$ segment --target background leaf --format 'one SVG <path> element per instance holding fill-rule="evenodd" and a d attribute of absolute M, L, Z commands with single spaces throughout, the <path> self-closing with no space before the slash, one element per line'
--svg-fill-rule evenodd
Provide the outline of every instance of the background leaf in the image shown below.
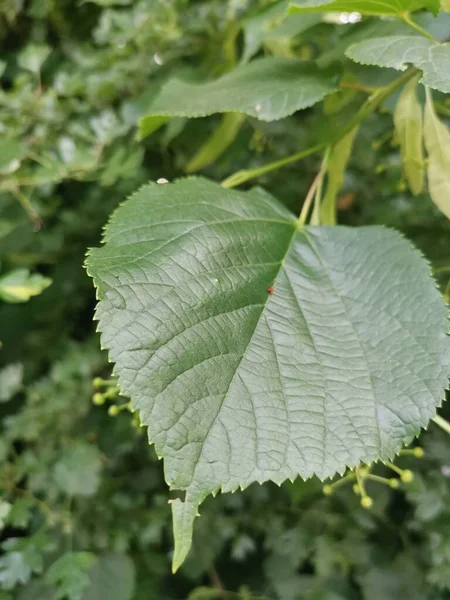
<path fill-rule="evenodd" d="M 55 465 L 53 474 L 54 479 L 61 491 L 70 496 L 89 496 L 95 493 L 99 484 L 101 465 L 100 456 L 98 450 L 93 446 L 85 444 L 78 444 L 73 447 L 68 447 L 64 453 Z"/>
<path fill-rule="evenodd" d="M 12 507 L 10 503 L 0 499 L 0 530 L 4 528 L 5 522 Z"/>
<path fill-rule="evenodd" d="M 242 26 L 244 34 L 244 47 L 241 59 L 242 64 L 246 63 L 256 54 L 267 39 L 291 37 L 299 34 L 317 24 L 321 21 L 321 15 L 304 15 L 300 17 L 297 15 L 287 15 L 287 11 L 289 4 L 289 0 L 282 0 L 264 8 L 256 14 L 246 18 L 242 22 Z"/>
<path fill-rule="evenodd" d="M 41 573 L 43 569 L 42 547 L 46 544 L 37 536 L 29 538 L 10 538 L 2 543 L 2 548 L 5 552 L 0 558 L 0 588 L 6 590 L 12 590 L 18 583 L 25 584 L 29 581 L 33 573 Z"/>
<path fill-rule="evenodd" d="M 440 121 L 435 112 L 432 100 L 431 93 L 427 89 L 427 96 L 425 108 L 425 128 L 424 130 L 425 142 L 428 155 L 428 182 L 430 194 L 433 201 L 440 210 L 450 219 L 450 132 L 444 124 Z"/>
<path fill-rule="evenodd" d="M 89 572 L 90 585 L 86 590 L 83 596 L 83 600 L 132 600 L 135 586 L 135 571 L 133 563 L 130 558 L 123 554 L 118 552 L 100 555 L 97 561 Z"/>
<path fill-rule="evenodd" d="M 21 143 L 13 139 L 8 139 L 4 138 L 0 140 L 0 175 L 12 173 L 19 168 L 21 160 L 25 154 L 25 148 Z"/>
<path fill-rule="evenodd" d="M 38 74 L 43 64 L 51 53 L 51 48 L 44 44 L 30 44 L 22 51 L 18 58 L 18 62 L 19 66 L 36 74 Z"/>
<path fill-rule="evenodd" d="M 9 401 L 22 387 L 23 373 L 23 365 L 20 363 L 15 363 L 7 366 L 0 370 L 0 403 Z"/>
<path fill-rule="evenodd" d="M 375 0 L 297 0 L 290 5 L 290 12 L 293 13 L 318 11 L 325 12 L 358 12 L 362 14 L 375 15 L 395 15 L 404 12 L 411 12 L 425 8 L 437 15 L 440 7 L 439 0 L 383 0 L 383 2 Z"/>
<path fill-rule="evenodd" d="M 202 117 L 219 112 L 240 112 L 264 121 L 270 121 L 280 119 L 312 105 L 321 100 L 335 89 L 330 79 L 313 66 L 303 62 L 282 58 L 273 57 L 256 60 L 238 68 L 216 80 L 204 83 L 194 83 L 178 80 L 171 80 L 164 86 L 149 108 L 147 115 L 140 119 L 140 130 L 142 136 L 148 135 L 171 117 Z"/>
<path fill-rule="evenodd" d="M 62 600 L 83 600 L 85 590 L 90 586 L 90 581 L 88 573 L 89 569 L 93 567 L 97 560 L 96 556 L 92 553 L 86 552 L 67 552 L 58 558 L 50 567 L 45 575 L 45 582 L 55 587 L 56 593 L 56 597 Z"/>
<path fill-rule="evenodd" d="M 416 80 L 412 80 L 406 84 L 398 99 L 394 113 L 394 122 L 397 139 L 400 145 L 404 170 L 407 181 L 412 192 L 416 195 L 422 191 L 424 185 L 425 167 L 423 145 L 423 109 L 417 98 L 416 91 Z"/>
<path fill-rule="evenodd" d="M 37 273 L 32 274 L 26 269 L 16 269 L 0 277 L 0 299 L 7 302 L 16 303 L 27 302 L 32 297 L 41 294 L 45 289 L 51 285 L 52 280 Z"/>
<path fill-rule="evenodd" d="M 347 56 L 353 60 L 363 64 L 394 68 L 403 71 L 411 64 L 424 72 L 420 81 L 422 84 L 445 93 L 450 93 L 450 44 L 443 44 L 435 43 L 423 37 L 414 36 L 395 36 L 371 39 L 352 45 L 346 52 Z"/>
<path fill-rule="evenodd" d="M 53 586 L 48 586 L 44 581 L 40 580 L 34 580 L 25 586 L 20 588 L 18 595 L 18 600 L 57 600 L 56 592 Z"/>
<path fill-rule="evenodd" d="M 241 64 L 247 63 L 258 51 L 262 46 L 265 36 L 271 31 L 276 28 L 277 24 L 282 21 L 285 16 L 289 4 L 288 0 L 281 0 L 265 7 L 257 13 L 247 17 L 242 20 L 242 27 L 244 35 L 244 46 L 241 59 Z"/>

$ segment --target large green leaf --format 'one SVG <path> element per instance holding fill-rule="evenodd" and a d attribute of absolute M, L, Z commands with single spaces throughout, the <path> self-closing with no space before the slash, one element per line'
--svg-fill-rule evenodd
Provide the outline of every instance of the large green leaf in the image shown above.
<path fill-rule="evenodd" d="M 328 76 L 322 73 L 313 65 L 306 62 L 276 57 L 270 57 L 257 60 L 239 67 L 218 79 L 202 83 L 194 83 L 177 79 L 170 80 L 161 90 L 149 107 L 147 115 L 140 119 L 140 130 L 142 137 L 150 134 L 172 117 L 202 117 L 216 113 L 229 112 L 240 112 L 264 121 L 276 120 L 290 115 L 297 111 L 308 107 L 320 101 L 328 94 L 334 91 L 335 87 Z"/>
<path fill-rule="evenodd" d="M 367 15 L 397 15 L 402 13 L 415 11 L 426 8 L 435 14 L 439 13 L 440 5 L 439 0 L 297 0 L 290 5 L 289 13 L 310 12 L 357 12 Z"/>
<path fill-rule="evenodd" d="M 450 93 L 450 44 L 440 44 L 419 36 L 414 35 L 410 36 L 393 36 L 366 40 L 353 45 L 346 51 L 346 55 L 354 61 L 364 64 L 388 67 L 403 71 L 411 64 L 423 71 L 422 84 L 445 93 Z"/>
<path fill-rule="evenodd" d="M 426 425 L 442 400 L 449 370 L 450 354 L 446 307 L 420 254 L 400 235 L 385 228 L 301 227 L 291 213 L 260 188 L 244 194 L 196 177 L 167 185 L 148 184 L 115 212 L 106 230 L 103 247 L 91 250 L 86 264 L 97 288 L 99 302 L 96 314 L 104 348 L 108 348 L 123 395 L 130 396 L 160 456 L 165 457 L 165 477 L 171 488 L 186 490 L 186 500 L 172 503 L 176 544 L 174 568 L 179 566 L 188 552 L 196 509 L 208 493 L 229 492 L 256 482 L 273 481 L 277 483 L 300 476 L 326 478 L 362 462 L 390 459 Z"/>

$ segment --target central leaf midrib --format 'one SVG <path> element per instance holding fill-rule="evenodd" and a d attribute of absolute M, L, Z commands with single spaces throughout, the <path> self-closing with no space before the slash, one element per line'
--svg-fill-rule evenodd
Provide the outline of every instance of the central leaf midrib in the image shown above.
<path fill-rule="evenodd" d="M 264 316 L 267 305 L 271 298 L 271 294 L 267 294 L 266 300 L 262 306 L 260 314 L 256 322 L 252 333 L 249 337 L 248 342 L 237 365 L 229 384 L 218 407 L 216 414 L 201 445 L 189 485 L 185 487 L 190 494 L 191 499 L 196 497 L 195 491 L 190 488 L 195 481 L 195 476 L 196 470 L 201 458 L 205 444 L 214 426 L 221 411 L 225 401 L 239 371 L 241 365 L 253 340 L 256 331 L 261 320 Z M 284 266 L 285 261 L 290 251 L 300 228 L 304 228 L 300 224 L 298 220 L 292 222 L 293 228 L 292 234 L 288 241 L 285 253 L 274 278 L 275 282 Z M 205 495 L 209 494 L 209 489 L 198 494 L 200 503 Z M 290 222 L 286 220 L 288 225 Z"/>

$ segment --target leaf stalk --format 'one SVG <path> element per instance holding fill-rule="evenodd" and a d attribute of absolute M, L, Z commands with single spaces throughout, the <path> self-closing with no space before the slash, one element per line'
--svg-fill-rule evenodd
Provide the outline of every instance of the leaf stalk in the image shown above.
<path fill-rule="evenodd" d="M 447 433 L 450 435 L 450 423 L 440 416 L 436 415 L 437 416 L 432 419 L 435 424 L 436 424 Z"/>
<path fill-rule="evenodd" d="M 313 146 L 302 151 L 273 162 L 254 169 L 238 171 L 222 181 L 221 186 L 228 189 L 236 187 L 248 181 L 270 172 L 277 170 L 283 167 L 325 150 L 330 146 L 334 145 L 338 142 L 354 128 L 377 109 L 382 102 L 404 84 L 418 74 L 418 69 L 411 69 L 387 85 L 374 92 L 364 103 L 356 114 L 338 134 L 330 140 Z"/>
<path fill-rule="evenodd" d="M 436 43 L 441 43 L 433 35 L 423 28 L 410 17 L 409 13 L 405 12 L 400 15 L 400 18 L 409 26 L 417 31 L 422 35 L 428 39 Z"/>

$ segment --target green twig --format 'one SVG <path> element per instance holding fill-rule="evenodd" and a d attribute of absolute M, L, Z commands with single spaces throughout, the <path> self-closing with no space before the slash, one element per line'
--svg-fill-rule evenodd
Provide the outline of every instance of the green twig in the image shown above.
<path fill-rule="evenodd" d="M 358 466 L 355 470 L 356 479 L 360 490 L 361 496 L 363 497 L 367 496 L 367 493 L 365 489 L 365 483 L 364 481 L 368 474 L 369 473 L 364 473 L 366 472 Z"/>
<path fill-rule="evenodd" d="M 321 143 L 279 160 L 257 168 L 249 170 L 241 170 L 225 179 L 221 184 L 222 187 L 227 188 L 231 188 L 236 187 L 250 180 L 272 171 L 276 170 L 324 150 L 328 145 L 328 143 Z"/>
<path fill-rule="evenodd" d="M 34 209 L 28 197 L 24 194 L 17 188 L 15 188 L 10 190 L 13 195 L 17 199 L 32 221 L 33 221 L 35 230 L 38 231 L 42 225 L 42 221 L 40 217 Z"/>
<path fill-rule="evenodd" d="M 30 498 L 36 504 L 43 514 L 49 517 L 52 522 L 57 522 L 61 517 L 54 512 L 45 502 L 41 500 L 30 491 L 16 486 L 11 489 L 19 495 Z"/>
<path fill-rule="evenodd" d="M 339 83 L 339 88 L 343 89 L 347 89 L 364 92 L 365 93 L 372 94 L 379 90 L 383 87 L 367 86 L 358 82 L 349 82 L 343 81 Z"/>
<path fill-rule="evenodd" d="M 388 467 L 396 473 L 401 476 L 403 472 L 403 469 L 402 469 L 393 463 L 391 462 L 385 462 L 386 466 Z"/>
<path fill-rule="evenodd" d="M 422 35 L 428 39 L 436 43 L 441 43 L 434 36 L 423 28 L 417 23 L 413 20 L 412 20 L 410 16 L 407 12 L 401 14 L 401 19 L 408 25 L 412 28 L 419 32 Z"/>
<path fill-rule="evenodd" d="M 390 479 L 376 475 L 370 473 L 366 475 L 366 479 L 375 482 L 385 485 L 386 485 L 391 488 L 399 487 L 398 486 L 398 479 Z M 393 482 L 397 483 L 393 485 Z"/>
<path fill-rule="evenodd" d="M 310 224 L 313 225 L 320 225 L 320 207 L 322 202 L 323 196 L 323 184 L 324 180 L 328 167 L 328 163 L 330 151 L 330 147 L 328 147 L 324 155 L 321 166 L 319 174 L 320 176 L 315 195 L 314 205 L 311 217 Z"/>
<path fill-rule="evenodd" d="M 432 420 L 447 433 L 450 435 L 450 423 L 437 414 Z"/>
<path fill-rule="evenodd" d="M 446 273 L 450 272 L 450 265 L 444 265 L 446 266 L 436 267 L 433 271 L 434 274 Z"/>
<path fill-rule="evenodd" d="M 418 69 L 411 69 L 397 78 L 389 84 L 379 89 L 371 95 L 361 107 L 354 117 L 348 123 L 336 136 L 329 141 L 321 143 L 279 160 L 254 169 L 239 171 L 225 179 L 221 184 L 223 188 L 231 188 L 236 187 L 250 180 L 272 171 L 276 170 L 324 150 L 329 146 L 333 146 L 377 109 L 382 102 L 405 83 L 417 75 Z"/>
<path fill-rule="evenodd" d="M 307 195 L 303 204 L 301 212 L 297 222 L 299 227 L 305 225 L 316 191 L 323 176 L 322 171 L 319 171 L 316 175 L 308 191 Z"/>
<path fill-rule="evenodd" d="M 355 472 L 351 471 L 345 476 L 330 484 L 325 484 L 322 489 L 323 493 L 327 496 L 329 496 L 333 494 L 336 488 L 338 488 L 342 486 L 355 479 L 356 475 Z"/>

